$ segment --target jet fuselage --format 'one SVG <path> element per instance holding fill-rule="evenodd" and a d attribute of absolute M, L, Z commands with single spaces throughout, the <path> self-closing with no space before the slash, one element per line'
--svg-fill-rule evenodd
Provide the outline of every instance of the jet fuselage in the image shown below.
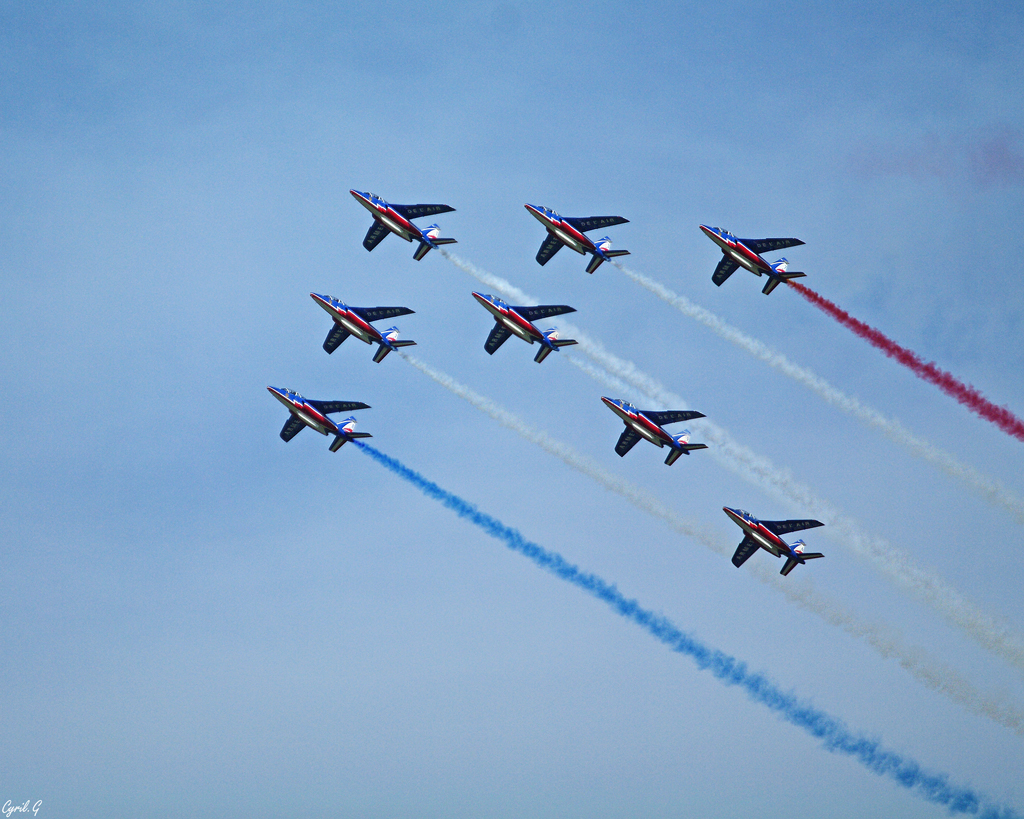
<path fill-rule="evenodd" d="M 722 229 L 700 225 L 700 229 L 721 248 L 723 254 L 730 258 L 742 267 L 758 276 L 764 273 L 772 274 L 772 266 L 760 256 L 745 245 L 741 240 Z"/>
<path fill-rule="evenodd" d="M 759 546 L 777 557 L 784 555 L 791 557 L 796 554 L 785 541 L 769 530 L 757 519 L 748 513 L 742 510 L 723 507 L 727 515 L 743 530 L 745 534 L 753 539 Z"/>
<path fill-rule="evenodd" d="M 626 424 L 645 439 L 658 446 L 673 445 L 674 439 L 661 426 L 654 423 L 633 405 L 619 399 L 613 399 L 602 397 L 602 401 Z"/>
<path fill-rule="evenodd" d="M 507 328 L 512 333 L 531 344 L 544 338 L 543 334 L 530 322 L 504 302 L 494 297 L 490 297 L 477 292 L 472 292 L 473 297 L 488 310 L 500 324 Z"/>
<path fill-rule="evenodd" d="M 347 331 L 360 340 L 368 344 L 380 343 L 383 338 L 380 332 L 343 303 L 333 298 L 315 293 L 310 293 L 311 297 L 339 324 Z"/>
<path fill-rule="evenodd" d="M 278 388 L 267 386 L 268 391 L 283 404 L 288 408 L 289 412 L 298 418 L 311 428 L 324 435 L 339 434 L 339 429 L 328 416 L 319 412 L 302 397 L 293 391 L 282 388 Z"/>
<path fill-rule="evenodd" d="M 406 241 L 411 242 L 414 238 L 422 241 L 423 235 L 419 228 L 396 211 L 384 200 L 374 194 L 357 191 L 353 189 L 349 192 L 362 205 L 369 211 L 375 220 Z"/>
<path fill-rule="evenodd" d="M 554 235 L 565 245 L 583 256 L 588 252 L 593 253 L 597 252 L 597 245 L 583 233 L 572 226 L 556 213 L 549 209 L 526 204 L 526 209 L 539 221 L 544 225 L 548 232 Z"/>

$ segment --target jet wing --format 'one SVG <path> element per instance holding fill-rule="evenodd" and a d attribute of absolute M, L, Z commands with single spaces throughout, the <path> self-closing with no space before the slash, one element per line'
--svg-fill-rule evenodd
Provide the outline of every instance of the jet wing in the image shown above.
<path fill-rule="evenodd" d="M 408 220 L 416 219 L 420 217 L 455 211 L 455 209 L 447 205 L 439 204 L 393 205 L 390 206 L 402 216 Z"/>
<path fill-rule="evenodd" d="M 629 220 L 619 216 L 601 216 L 599 217 L 565 217 L 564 221 L 571 225 L 578 230 L 582 232 L 586 232 L 597 229 L 627 223 Z"/>
<path fill-rule="evenodd" d="M 503 325 L 496 322 L 485 343 L 484 348 L 488 354 L 493 354 L 507 339 L 512 333 Z"/>
<path fill-rule="evenodd" d="M 537 305 L 539 306 L 521 307 L 513 307 L 511 308 L 529 321 L 533 322 L 540 319 L 577 311 L 568 305 Z"/>
<path fill-rule="evenodd" d="M 715 285 L 719 286 L 726 281 L 729 276 L 738 268 L 738 264 L 727 256 L 723 256 L 722 260 L 720 261 L 713 274 L 712 280 Z"/>
<path fill-rule="evenodd" d="M 696 411 L 664 411 L 660 412 L 650 411 L 642 411 L 642 414 L 659 426 L 674 423 L 691 420 L 696 418 L 705 417 L 704 414 Z"/>
<path fill-rule="evenodd" d="M 536 256 L 536 261 L 543 266 L 564 246 L 560 239 L 552 233 L 549 233 L 547 237 L 542 244 Z"/>
<path fill-rule="evenodd" d="M 368 251 L 372 251 L 390 231 L 384 224 L 375 219 L 364 238 L 363 245 Z"/>
<path fill-rule="evenodd" d="M 323 349 L 330 354 L 351 334 L 341 325 L 335 322 L 323 344 Z"/>
<path fill-rule="evenodd" d="M 746 536 L 737 548 L 732 558 L 732 562 L 734 566 L 739 567 L 753 554 L 760 548 L 757 542 L 749 536 Z"/>
<path fill-rule="evenodd" d="M 795 238 L 769 238 L 758 240 L 739 240 L 754 252 L 760 255 L 764 253 L 805 244 L 803 241 Z"/>
<path fill-rule="evenodd" d="M 625 455 L 640 439 L 640 435 L 634 431 L 631 427 L 626 427 L 620 436 L 615 447 L 615 452 L 621 457 Z"/>
<path fill-rule="evenodd" d="M 768 530 L 779 536 L 796 531 L 823 526 L 822 522 L 812 519 L 805 519 L 803 520 L 767 521 L 760 521 Z"/>
<path fill-rule="evenodd" d="M 351 310 L 368 322 L 391 318 L 414 313 L 411 309 L 403 307 L 378 307 L 366 308 L 352 307 Z"/>
<path fill-rule="evenodd" d="M 339 412 L 344 412 L 370 408 L 370 406 L 362 402 L 344 401 L 331 401 L 311 400 L 307 399 L 309 404 L 316 408 L 320 412 L 324 414 Z"/>
<path fill-rule="evenodd" d="M 289 417 L 281 431 L 280 436 L 285 442 L 289 441 L 307 425 L 295 415 L 290 413 Z"/>

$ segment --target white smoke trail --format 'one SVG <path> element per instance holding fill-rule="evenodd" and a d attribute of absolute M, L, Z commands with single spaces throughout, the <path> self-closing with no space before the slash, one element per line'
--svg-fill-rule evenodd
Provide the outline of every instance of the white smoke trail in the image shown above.
<path fill-rule="evenodd" d="M 703 441 L 713 445 L 707 451 L 721 464 L 779 499 L 791 502 L 830 526 L 829 534 L 875 565 L 884 575 L 929 605 L 950 624 L 960 629 L 987 650 L 1024 672 L 1024 641 L 1005 624 L 998 622 L 935 574 L 916 566 L 907 554 L 893 547 L 883 539 L 866 534 L 855 521 L 821 498 L 789 472 L 735 441 L 728 432 L 706 419 L 699 419 L 690 423 Z M 573 327 L 563 324 L 563 329 L 579 341 L 578 348 L 609 375 L 627 383 L 660 408 L 688 406 L 688 402 L 639 370 L 635 365 L 608 352 L 602 344 Z M 458 267 L 510 299 L 529 303 L 537 301 L 506 281 L 446 252 L 445 256 Z M 608 383 L 605 375 L 592 368 L 582 368 L 600 381 Z"/>
<path fill-rule="evenodd" d="M 984 475 L 955 457 L 913 434 L 896 419 L 887 417 L 853 397 L 847 395 L 813 372 L 790 361 L 787 357 L 730 325 L 719 317 L 659 283 L 616 262 L 611 262 L 626 276 L 687 316 L 696 320 L 723 338 L 816 393 L 827 402 L 881 432 L 888 438 L 962 483 L 988 502 L 1009 512 L 1019 523 L 1024 524 L 1024 501 L 996 480 Z"/>
<path fill-rule="evenodd" d="M 930 658 L 923 650 L 905 645 L 892 631 L 880 625 L 863 622 L 851 612 L 806 584 L 787 582 L 763 564 L 748 564 L 757 580 L 784 594 L 789 601 L 858 639 L 862 639 L 884 658 L 894 659 L 917 680 L 930 689 L 940 693 L 974 713 L 984 716 L 1024 737 L 1024 713 L 1007 702 L 984 695 L 954 671 Z M 648 492 L 607 470 L 546 433 L 536 429 L 494 402 L 409 354 L 399 351 L 399 355 L 430 378 L 507 428 L 561 460 L 570 467 L 624 498 L 640 510 L 667 523 L 672 529 L 700 543 L 718 555 L 727 557 L 733 548 L 717 540 L 710 530 L 695 522 L 681 517 Z"/>

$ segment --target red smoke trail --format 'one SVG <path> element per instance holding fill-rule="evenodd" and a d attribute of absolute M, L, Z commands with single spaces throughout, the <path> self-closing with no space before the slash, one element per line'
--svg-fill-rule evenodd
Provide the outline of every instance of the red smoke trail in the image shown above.
<path fill-rule="evenodd" d="M 1024 423 L 1005 407 L 998 407 L 988 400 L 975 388 L 959 380 L 951 374 L 940 369 L 933 363 L 923 361 L 916 353 L 901 346 L 876 329 L 851 316 L 832 302 L 799 283 L 791 281 L 786 282 L 799 292 L 802 296 L 887 355 L 910 369 L 921 378 L 932 383 L 983 418 L 992 422 L 1005 432 L 1024 442 Z"/>

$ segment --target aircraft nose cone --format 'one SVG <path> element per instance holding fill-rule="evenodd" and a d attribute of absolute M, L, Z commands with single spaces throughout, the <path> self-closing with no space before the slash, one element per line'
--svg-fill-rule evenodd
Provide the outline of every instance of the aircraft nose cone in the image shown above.
<path fill-rule="evenodd" d="M 714 235 L 714 231 L 709 227 L 702 224 L 698 226 L 706 235 L 710 236 Z"/>
<path fill-rule="evenodd" d="M 369 198 L 368 193 L 358 191 L 354 189 L 350 189 L 350 194 L 359 199 L 368 200 Z"/>
<path fill-rule="evenodd" d="M 490 304 L 492 303 L 490 295 L 485 295 L 475 291 L 472 292 L 473 297 L 477 299 L 481 304 Z"/>
<path fill-rule="evenodd" d="M 320 294 L 311 292 L 310 296 L 316 301 L 323 304 L 329 303 L 329 299 L 327 296 Z"/>
<path fill-rule="evenodd" d="M 613 408 L 618 407 L 618 400 L 602 396 L 601 399 L 608 407 Z"/>

